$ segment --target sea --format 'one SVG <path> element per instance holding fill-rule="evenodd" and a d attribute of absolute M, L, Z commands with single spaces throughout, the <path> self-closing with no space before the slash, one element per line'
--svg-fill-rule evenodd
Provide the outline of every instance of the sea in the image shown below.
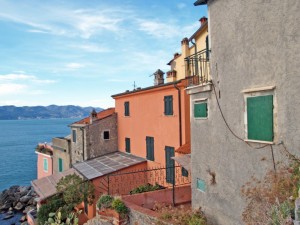
<path fill-rule="evenodd" d="M 39 119 L 17 120 L 0 120 L 0 192 L 8 188 L 13 185 L 17 185 L 28 186 L 32 180 L 37 179 L 37 156 L 35 152 L 35 149 L 38 143 L 43 143 L 45 142 L 50 143 L 53 137 L 64 137 L 70 134 L 70 128 L 67 126 L 80 119 L 77 118 L 67 119 Z"/>

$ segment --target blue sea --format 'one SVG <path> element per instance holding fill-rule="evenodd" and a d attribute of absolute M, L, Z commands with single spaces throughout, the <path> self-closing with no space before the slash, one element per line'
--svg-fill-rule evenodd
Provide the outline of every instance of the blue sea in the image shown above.
<path fill-rule="evenodd" d="M 13 185 L 30 185 L 30 181 L 37 178 L 37 156 L 35 152 L 35 148 L 38 143 L 43 143 L 45 142 L 50 143 L 53 137 L 63 137 L 70 134 L 70 129 L 68 125 L 79 119 L 33 119 L 31 120 L 0 120 L 0 192 L 5 189 Z"/>

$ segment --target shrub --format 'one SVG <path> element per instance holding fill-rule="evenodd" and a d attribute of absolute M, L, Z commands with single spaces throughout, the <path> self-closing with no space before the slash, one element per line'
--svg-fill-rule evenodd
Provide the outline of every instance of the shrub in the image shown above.
<path fill-rule="evenodd" d="M 122 200 L 118 198 L 117 198 L 113 200 L 112 203 L 112 208 L 117 212 L 122 215 L 124 215 L 128 213 L 128 209 Z"/>
<path fill-rule="evenodd" d="M 108 195 L 103 195 L 98 199 L 97 204 L 97 206 L 99 209 L 104 208 L 110 208 L 114 199 L 112 196 Z"/>
<path fill-rule="evenodd" d="M 146 192 L 158 190 L 163 188 L 157 184 L 154 185 L 148 184 L 145 185 L 142 185 L 136 188 L 131 191 L 130 190 L 130 194 L 134 194 Z"/>

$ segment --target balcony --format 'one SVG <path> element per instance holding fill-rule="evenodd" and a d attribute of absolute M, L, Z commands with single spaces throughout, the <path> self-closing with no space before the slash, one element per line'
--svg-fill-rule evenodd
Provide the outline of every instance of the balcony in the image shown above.
<path fill-rule="evenodd" d="M 186 85 L 190 86 L 207 84 L 210 79 L 209 62 L 209 51 L 208 49 L 204 49 L 196 53 L 189 56 L 184 59 L 185 60 L 186 76 L 188 84 Z"/>

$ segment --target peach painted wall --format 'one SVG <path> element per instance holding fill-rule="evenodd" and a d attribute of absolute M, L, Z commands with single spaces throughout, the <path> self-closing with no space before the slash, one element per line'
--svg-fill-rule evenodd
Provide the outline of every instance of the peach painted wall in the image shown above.
<path fill-rule="evenodd" d="M 52 175 L 53 170 L 52 169 L 53 164 L 52 161 L 52 156 L 45 154 L 37 152 L 36 151 L 37 155 L 37 179 L 39 179 L 48 176 Z M 47 159 L 48 163 L 48 169 L 46 172 L 44 169 L 43 162 L 44 164 L 44 159 Z"/>
<path fill-rule="evenodd" d="M 155 162 L 149 162 L 149 167 L 158 166 L 165 166 L 165 146 L 170 146 L 175 148 L 175 150 L 180 146 L 179 137 L 179 121 L 178 98 L 178 92 L 172 84 L 166 86 L 154 88 L 149 90 L 143 90 L 114 97 L 115 99 L 116 112 L 118 113 L 118 132 L 119 136 L 118 145 L 119 150 L 125 152 L 125 138 L 128 137 L 131 141 L 131 154 L 146 158 L 146 136 L 154 137 L 154 156 Z M 189 100 L 184 89 L 185 87 L 185 80 L 176 85 L 181 89 L 182 121 L 182 145 L 190 141 L 190 125 Z M 169 95 L 173 95 L 173 115 L 170 116 L 164 115 L 164 97 Z M 124 116 L 124 102 L 130 101 L 130 116 Z"/>

